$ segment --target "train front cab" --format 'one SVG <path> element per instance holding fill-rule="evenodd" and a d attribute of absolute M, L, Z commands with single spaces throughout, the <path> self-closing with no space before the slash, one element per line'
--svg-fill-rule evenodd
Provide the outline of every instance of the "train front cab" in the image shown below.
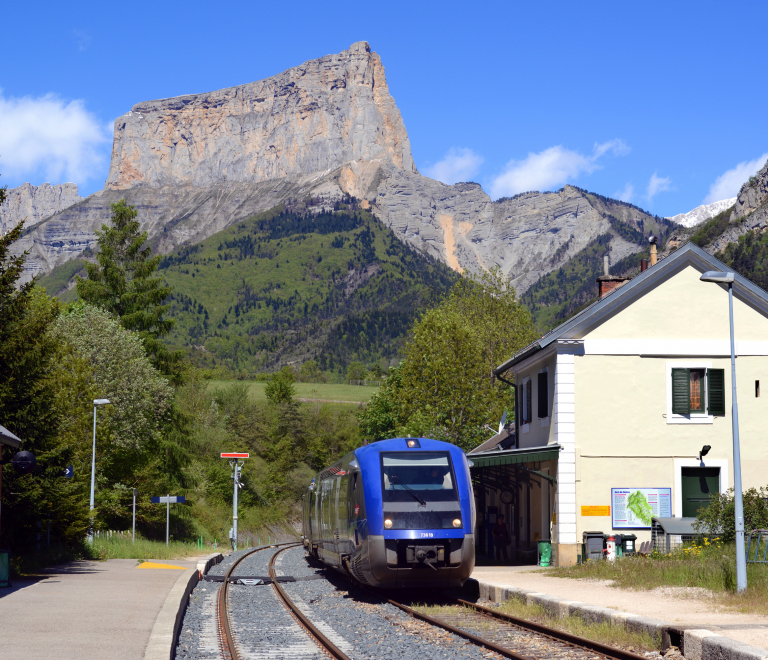
<path fill-rule="evenodd" d="M 463 451 L 452 445 L 428 439 L 400 439 L 383 441 L 356 451 L 364 475 L 365 498 L 368 508 L 365 556 L 360 563 L 366 566 L 378 585 L 384 587 L 407 587 L 422 586 L 445 587 L 462 585 L 474 569 L 474 504 L 467 461 Z"/>

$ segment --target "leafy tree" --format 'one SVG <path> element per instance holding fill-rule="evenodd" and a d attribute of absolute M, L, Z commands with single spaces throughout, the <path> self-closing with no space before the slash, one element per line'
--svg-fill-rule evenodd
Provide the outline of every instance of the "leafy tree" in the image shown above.
<path fill-rule="evenodd" d="M 139 488 L 142 499 L 137 521 L 147 531 L 160 531 L 164 517 L 157 507 L 146 507 L 149 496 L 184 483 L 183 468 L 188 461 L 183 434 L 178 432 L 184 421 L 174 417 L 180 413 L 172 407 L 173 392 L 168 382 L 152 365 L 137 333 L 126 330 L 105 310 L 79 301 L 69 306 L 56 320 L 51 333 L 54 339 L 88 368 L 83 378 L 89 392 L 85 407 L 79 414 L 86 420 L 90 419 L 92 397 L 108 398 L 112 404 L 99 410 L 97 434 L 97 510 L 99 526 L 125 528 L 129 523 L 133 487 Z M 85 440 L 80 451 L 81 473 L 90 474 L 91 452 L 90 442 Z M 90 438 L 90 433 L 85 429 L 84 438 Z"/>
<path fill-rule="evenodd" d="M 710 501 L 707 507 L 703 508 L 698 512 L 694 526 L 700 532 L 719 536 L 723 542 L 733 542 L 735 538 L 735 514 L 734 489 L 730 488 L 726 493 L 710 495 Z M 760 489 L 750 488 L 742 493 L 745 531 L 768 528 L 768 486 Z"/>
<path fill-rule="evenodd" d="M 300 367 L 299 378 L 301 382 L 312 383 L 323 383 L 327 381 L 327 376 L 320 368 L 318 364 L 315 360 L 308 360 Z"/>
<path fill-rule="evenodd" d="M 103 308 L 117 316 L 124 328 L 138 332 L 155 366 L 177 384 L 181 381 L 181 352 L 170 352 L 160 340 L 172 330 L 174 323 L 172 319 L 163 318 L 170 306 L 162 304 L 172 291 L 155 273 L 161 261 L 161 256 L 152 257 L 151 247 L 144 247 L 148 233 L 139 231 L 138 212 L 123 199 L 111 205 L 111 225 L 103 225 L 96 233 L 99 250 L 96 263 L 86 263 L 87 279 L 77 278 L 76 286 L 79 297 L 86 302 Z"/>
<path fill-rule="evenodd" d="M 514 403 L 511 388 L 494 378 L 493 369 L 535 338 L 530 314 L 519 302 L 498 268 L 490 272 L 464 278 L 454 286 L 446 300 L 436 307 L 425 312 L 412 328 L 405 350 L 406 358 L 397 369 L 391 370 L 386 384 L 360 415 L 361 428 L 367 437 L 375 439 L 389 435 L 422 435 L 447 440 L 469 450 L 488 436 L 485 424 L 497 422 L 505 410 L 513 409 Z"/>
<path fill-rule="evenodd" d="M 346 376 L 347 381 L 356 380 L 364 380 L 366 376 L 367 370 L 364 364 L 358 361 L 352 361 L 348 366 Z"/>
<path fill-rule="evenodd" d="M 10 465 L 0 466 L 3 472 L 2 533 L 0 545 L 13 548 L 14 555 L 27 554 L 34 546 L 38 523 L 52 519 L 51 537 L 54 542 L 80 540 L 87 524 L 86 511 L 80 485 L 61 478 L 62 470 L 74 459 L 73 445 L 61 441 L 60 434 L 64 414 L 73 407 L 73 401 L 62 398 L 56 377 L 65 376 L 72 378 L 62 370 L 72 365 L 48 332 L 59 312 L 59 305 L 31 282 L 22 283 L 24 263 L 28 253 L 13 254 L 12 245 L 21 237 L 23 221 L 0 238 L 0 422 L 23 441 L 20 449 L 34 452 L 39 466 L 33 474 L 19 476 Z M 5 198 L 5 190 L 0 188 L 0 204 Z"/>
<path fill-rule="evenodd" d="M 295 395 L 295 389 L 293 385 L 295 377 L 292 371 L 289 367 L 284 367 L 281 371 L 271 376 L 265 388 L 265 394 L 268 400 L 274 404 L 292 403 Z"/>

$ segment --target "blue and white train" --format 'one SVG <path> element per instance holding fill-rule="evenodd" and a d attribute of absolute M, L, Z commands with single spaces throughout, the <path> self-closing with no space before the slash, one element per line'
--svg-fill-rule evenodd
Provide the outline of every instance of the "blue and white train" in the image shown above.
<path fill-rule="evenodd" d="M 303 542 L 307 552 L 326 564 L 350 575 L 363 584 L 386 588 L 423 586 L 436 587 L 461 586 L 471 574 L 475 563 L 474 537 L 475 509 L 468 462 L 464 452 L 452 444 L 424 438 L 396 438 L 380 441 L 357 449 L 316 475 L 303 497 Z"/>

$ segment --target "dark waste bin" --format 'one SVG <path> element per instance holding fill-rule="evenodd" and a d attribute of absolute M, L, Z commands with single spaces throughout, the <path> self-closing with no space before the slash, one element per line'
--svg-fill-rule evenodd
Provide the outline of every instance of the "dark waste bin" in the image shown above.
<path fill-rule="evenodd" d="M 605 535 L 600 531 L 588 531 L 583 532 L 584 554 L 585 561 L 598 561 L 602 560 L 604 547 Z"/>
<path fill-rule="evenodd" d="M 612 533 L 607 536 L 613 536 L 614 538 L 616 550 L 616 557 L 618 558 L 623 556 L 622 534 L 616 533 Z"/>
<path fill-rule="evenodd" d="M 636 550 L 636 542 L 637 536 L 633 534 L 622 534 L 622 551 L 624 555 L 630 555 L 635 554 Z"/>

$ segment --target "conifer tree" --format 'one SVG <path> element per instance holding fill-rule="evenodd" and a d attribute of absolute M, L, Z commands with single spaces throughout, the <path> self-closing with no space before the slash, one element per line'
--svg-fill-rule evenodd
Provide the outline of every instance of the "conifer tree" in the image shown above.
<path fill-rule="evenodd" d="M 151 247 L 144 247 L 148 233 L 139 231 L 138 213 L 135 207 L 126 204 L 126 199 L 111 205 L 111 224 L 102 226 L 96 233 L 98 245 L 97 263 L 86 263 L 87 279 L 77 278 L 77 294 L 86 302 L 99 306 L 116 315 L 124 328 L 138 332 L 143 340 L 148 355 L 158 370 L 177 384 L 181 381 L 180 368 L 181 352 L 170 352 L 161 340 L 173 329 L 174 321 L 163 317 L 170 306 L 162 304 L 172 291 L 156 273 L 161 259 L 159 255 L 153 257 Z"/>

